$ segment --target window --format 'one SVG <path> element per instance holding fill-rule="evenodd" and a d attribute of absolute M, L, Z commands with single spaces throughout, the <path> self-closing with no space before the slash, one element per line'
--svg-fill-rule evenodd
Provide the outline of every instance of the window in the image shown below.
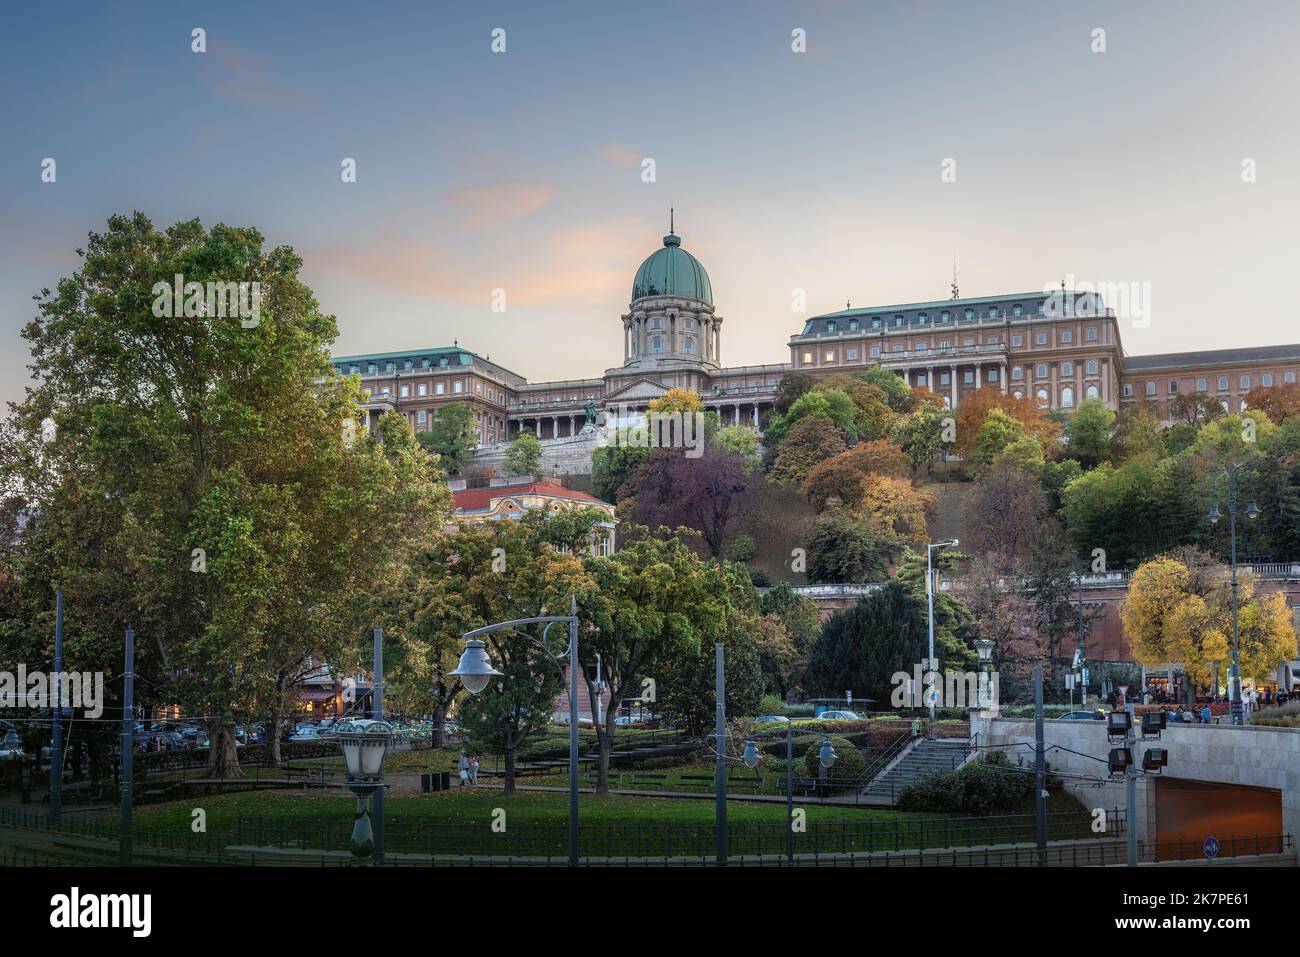
<path fill-rule="evenodd" d="M 408 359 L 404 363 L 404 368 L 408 370 L 413 369 L 413 361 Z"/>
<path fill-rule="evenodd" d="M 1072 387 L 1065 387 L 1061 393 L 1061 408 L 1072 408 L 1074 403 L 1074 395 Z"/>
<path fill-rule="evenodd" d="M 1247 374 L 1244 374 L 1239 377 L 1239 388 L 1242 390 L 1249 390 L 1251 387 L 1251 376 Z"/>
<path fill-rule="evenodd" d="M 377 364 L 371 362 L 368 366 L 367 372 L 372 375 L 377 373 L 378 369 Z"/>
<path fill-rule="evenodd" d="M 1062 377 L 1070 377 L 1074 375 L 1073 363 L 1069 361 L 1061 362 L 1060 373 Z"/>
<path fill-rule="evenodd" d="M 1178 380 L 1169 380 L 1168 385 L 1168 395 L 1176 395 L 1179 391 L 1179 387 Z"/>
<path fill-rule="evenodd" d="M 970 337 L 966 337 L 963 341 L 963 347 L 969 347 L 974 346 L 975 342 L 974 338 Z"/>
<path fill-rule="evenodd" d="M 1046 389 L 1039 389 L 1036 393 L 1036 399 L 1044 405 L 1049 404 L 1049 395 Z"/>
<path fill-rule="evenodd" d="M 445 391 L 445 385 L 441 382 L 437 382 L 435 388 L 435 393 L 438 395 L 443 395 Z"/>
<path fill-rule="evenodd" d="M 1020 334 L 1016 334 L 1011 337 L 1011 343 L 1013 347 L 1021 347 L 1023 343 L 1023 336 Z"/>
<path fill-rule="evenodd" d="M 1207 385 L 1207 380 L 1203 377 L 1198 377 L 1195 381 L 1195 391 L 1200 392 L 1206 391 Z"/>
<path fill-rule="evenodd" d="M 964 319 L 967 321 L 972 321 L 975 317 L 975 313 L 973 309 L 968 308 L 964 310 Z"/>
<path fill-rule="evenodd" d="M 662 352 L 662 337 L 658 336 L 654 336 L 651 340 L 651 351 L 654 353 L 658 353 Z"/>
<path fill-rule="evenodd" d="M 880 329 L 882 326 L 882 318 L 877 316 L 872 318 L 871 323 L 873 329 Z"/>
<path fill-rule="evenodd" d="M 970 370 L 966 370 L 963 374 L 963 382 L 966 384 L 973 384 L 974 378 L 974 373 Z"/>
<path fill-rule="evenodd" d="M 824 361 L 828 363 L 834 362 L 836 358 L 836 354 L 834 350 L 829 349 L 824 351 Z"/>
<path fill-rule="evenodd" d="M 1020 366 L 1013 366 L 1011 372 L 1011 376 L 1013 380 L 1023 380 L 1024 376 L 1024 369 Z"/>
<path fill-rule="evenodd" d="M 695 350 L 695 341 L 693 336 L 685 336 L 683 342 L 684 353 L 693 354 Z"/>
<path fill-rule="evenodd" d="M 1284 373 L 1283 380 L 1285 384 L 1292 384 L 1296 382 L 1296 373 L 1293 371 L 1288 371 Z"/>
<path fill-rule="evenodd" d="M 662 328 L 662 319 L 658 317 L 651 319 L 651 329 L 657 330 Z"/>
<path fill-rule="evenodd" d="M 857 361 L 858 357 L 858 349 L 855 347 L 850 347 L 847 349 L 846 360 L 849 361 Z"/>
<path fill-rule="evenodd" d="M 950 342 L 947 340 L 941 340 L 939 344 L 939 349 L 942 351 L 947 351 L 950 347 Z"/>
<path fill-rule="evenodd" d="M 1099 391 L 1097 385 L 1088 385 L 1086 392 L 1086 398 L 1099 398 Z"/>
<path fill-rule="evenodd" d="M 813 364 L 813 353 L 810 351 L 804 351 L 802 358 L 803 364 L 808 365 Z"/>
<path fill-rule="evenodd" d="M 918 384 L 922 386 L 928 386 L 928 377 L 927 373 L 923 372 L 918 375 Z"/>
<path fill-rule="evenodd" d="M 695 320 L 689 318 L 683 319 L 683 330 L 693 330 L 695 327 Z M 831 323 L 832 327 L 833 327 L 834 323 Z"/>
<path fill-rule="evenodd" d="M 1086 362 L 1086 374 L 1089 376 L 1094 376 L 1098 374 L 1098 370 L 1099 368 L 1097 360 L 1091 359 Z"/>
<path fill-rule="evenodd" d="M 990 306 L 987 310 L 987 317 L 991 319 L 996 319 L 998 316 L 998 310 L 996 306 Z"/>
<path fill-rule="evenodd" d="M 417 411 L 416 417 L 418 423 L 423 424 L 427 422 L 427 410 L 422 409 Z"/>
<path fill-rule="evenodd" d="M 401 385 L 399 393 L 400 397 L 404 398 L 409 397 L 410 393 L 410 389 L 409 385 Z"/>
<path fill-rule="evenodd" d="M 855 318 L 850 320 L 849 325 L 849 330 L 855 332 L 859 330 L 860 326 L 859 320 Z"/>
<path fill-rule="evenodd" d="M 986 340 L 987 344 L 994 345 L 998 345 L 998 337 L 995 335 L 989 336 Z"/>
<path fill-rule="evenodd" d="M 1269 373 L 1262 374 L 1261 383 L 1262 387 L 1273 387 L 1273 375 Z"/>
<path fill-rule="evenodd" d="M 1039 332 L 1035 334 L 1035 344 L 1041 346 L 1046 344 L 1047 340 L 1047 336 L 1045 332 Z"/>
<path fill-rule="evenodd" d="M 430 360 L 427 356 L 421 359 L 421 368 L 426 368 L 426 369 L 430 367 Z"/>
<path fill-rule="evenodd" d="M 904 351 L 904 345 L 897 343 L 893 344 L 892 352 L 899 353 Z"/>
<path fill-rule="evenodd" d="M 1021 318 L 1023 315 L 1023 306 L 1018 303 L 1013 305 L 1013 310 L 1012 310 L 1014 318 Z"/>
<path fill-rule="evenodd" d="M 950 384 L 950 374 L 947 372 L 941 372 L 939 380 L 940 384 L 945 386 Z"/>
<path fill-rule="evenodd" d="M 837 330 L 837 324 L 835 320 L 830 320 L 827 322 L 826 331 L 829 333 L 835 333 Z"/>
<path fill-rule="evenodd" d="M 929 347 L 927 342 L 919 342 L 915 344 L 916 351 L 921 352 L 927 351 Z"/>
<path fill-rule="evenodd" d="M 1086 341 L 1091 342 L 1096 342 L 1098 339 L 1098 331 L 1096 327 L 1088 327 L 1086 331 Z"/>
<path fill-rule="evenodd" d="M 386 396 L 390 394 L 390 389 L 386 386 L 381 389 L 381 395 Z"/>
<path fill-rule="evenodd" d="M 918 314 L 917 320 L 919 324 L 926 324 L 928 321 L 928 314 L 923 312 Z"/>
<path fill-rule="evenodd" d="M 1155 396 L 1157 391 L 1156 387 L 1156 383 L 1152 381 L 1147 381 L 1144 386 L 1144 391 L 1147 396 Z"/>
<path fill-rule="evenodd" d="M 359 367 L 355 365 L 349 366 L 349 374 L 359 374 Z"/>
<path fill-rule="evenodd" d="M 951 321 L 951 313 L 948 311 L 943 311 L 941 314 L 940 321 L 943 323 L 947 323 Z"/>
<path fill-rule="evenodd" d="M 426 396 L 428 393 L 428 385 L 425 383 L 420 383 L 417 387 L 417 394 L 420 396 Z"/>
<path fill-rule="evenodd" d="M 390 361 L 385 364 L 386 371 L 391 371 L 389 372 L 395 371 L 396 367 L 394 362 Z"/>
<path fill-rule="evenodd" d="M 895 327 L 902 327 L 905 322 L 905 317 L 901 314 L 896 314 L 894 318 L 894 323 Z"/>
<path fill-rule="evenodd" d="M 1040 379 L 1046 379 L 1048 376 L 1048 365 L 1041 363 L 1035 367 L 1035 378 Z"/>
<path fill-rule="evenodd" d="M 1228 376 L 1219 376 L 1217 382 L 1217 390 L 1221 392 L 1228 390 Z"/>
<path fill-rule="evenodd" d="M 1072 330 L 1066 329 L 1060 330 L 1060 340 L 1062 344 L 1068 344 L 1072 343 Z"/>
<path fill-rule="evenodd" d="M 997 382 L 999 373 L 998 369 L 988 369 L 988 381 L 991 383 Z"/>
<path fill-rule="evenodd" d="M 1239 411 L 1243 413 L 1247 410 L 1247 401 L 1243 398 L 1240 402 L 1240 407 Z"/>
<path fill-rule="evenodd" d="M 464 385 L 462 381 L 458 380 L 453 383 L 453 393 L 459 394 L 463 392 L 463 387 Z"/>
<path fill-rule="evenodd" d="M 875 358 L 880 356 L 881 352 L 881 348 L 878 346 L 871 346 L 869 353 L 870 357 Z"/>
<path fill-rule="evenodd" d="M 1123 395 L 1130 398 L 1133 394 L 1133 385 L 1130 383 L 1125 383 L 1123 387 Z"/>

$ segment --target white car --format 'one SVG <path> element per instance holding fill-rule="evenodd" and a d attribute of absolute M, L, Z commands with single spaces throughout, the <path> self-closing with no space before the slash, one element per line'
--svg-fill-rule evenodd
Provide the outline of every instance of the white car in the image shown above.
<path fill-rule="evenodd" d="M 817 716 L 817 720 L 848 720 L 853 721 L 858 720 L 862 720 L 861 716 L 856 712 L 844 710 L 836 710 L 834 711 L 826 711 Z"/>
<path fill-rule="evenodd" d="M 781 715 L 765 715 L 754 718 L 755 723 L 788 723 L 791 721 L 788 717 Z"/>
<path fill-rule="evenodd" d="M 324 740 L 320 734 L 313 728 L 309 729 L 302 729 L 290 736 L 289 741 L 294 742 L 312 742 Z"/>

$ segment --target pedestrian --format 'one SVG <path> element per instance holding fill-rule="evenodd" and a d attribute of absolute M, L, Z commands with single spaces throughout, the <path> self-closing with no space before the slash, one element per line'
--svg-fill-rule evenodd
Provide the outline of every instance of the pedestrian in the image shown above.
<path fill-rule="evenodd" d="M 480 759 L 478 755 L 474 755 L 470 763 L 470 784 L 477 787 L 477 781 L 480 764 Z"/>
<path fill-rule="evenodd" d="M 469 770 L 470 764 L 463 750 L 460 753 L 458 761 L 458 774 L 461 787 L 465 786 L 469 778 Z"/>
<path fill-rule="evenodd" d="M 1209 704 L 1205 704 L 1201 710 L 1201 721 L 1205 724 L 1210 724 L 1212 720 L 1212 713 Z"/>

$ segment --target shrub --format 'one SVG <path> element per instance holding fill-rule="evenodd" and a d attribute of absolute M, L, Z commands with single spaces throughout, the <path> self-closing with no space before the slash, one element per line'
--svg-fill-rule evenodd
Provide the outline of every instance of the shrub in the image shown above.
<path fill-rule="evenodd" d="M 773 694 L 765 694 L 760 701 L 759 709 L 764 715 L 779 714 L 782 708 L 784 703 L 780 696 Z"/>
<path fill-rule="evenodd" d="M 838 756 L 834 765 L 828 770 L 827 775 L 832 787 L 845 787 L 855 785 L 865 769 L 865 762 L 857 747 L 845 737 L 833 736 L 831 742 Z M 819 735 L 808 747 L 805 753 L 803 764 L 803 773 L 807 777 L 816 779 L 820 777 L 819 753 L 824 739 Z"/>
<path fill-rule="evenodd" d="M 754 539 L 746 534 L 741 534 L 732 541 L 727 556 L 729 560 L 743 563 L 753 558 L 757 551 Z"/>
<path fill-rule="evenodd" d="M 905 787 L 899 796 L 898 809 L 906 811 L 936 811 L 970 815 L 986 815 L 1015 810 L 1033 791 L 1033 775 L 1011 768 L 1004 752 L 991 752 L 978 761 L 956 770 L 932 775 Z"/>

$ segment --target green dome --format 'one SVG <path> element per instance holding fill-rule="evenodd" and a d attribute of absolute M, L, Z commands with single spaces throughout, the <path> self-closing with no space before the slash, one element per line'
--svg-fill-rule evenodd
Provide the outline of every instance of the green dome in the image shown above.
<path fill-rule="evenodd" d="M 652 254 L 641 264 L 635 276 L 632 294 L 632 301 L 648 296 L 678 296 L 692 298 L 713 304 L 710 280 L 704 268 L 697 259 L 680 247 L 680 238 L 671 233 L 663 239 L 664 246 Z"/>

